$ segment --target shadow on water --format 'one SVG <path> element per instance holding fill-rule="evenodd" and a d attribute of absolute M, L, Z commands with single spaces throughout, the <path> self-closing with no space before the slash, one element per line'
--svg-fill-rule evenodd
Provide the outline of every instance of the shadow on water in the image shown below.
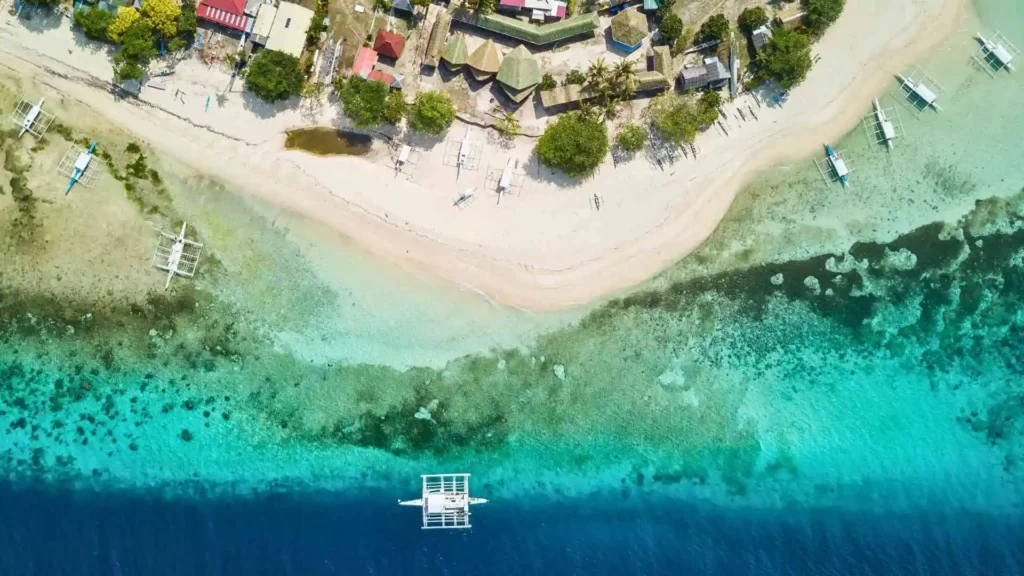
<path fill-rule="evenodd" d="M 373 139 L 371 136 L 338 130 L 331 128 L 317 127 L 293 130 L 288 132 L 284 146 L 288 149 L 296 149 L 322 156 L 341 155 L 362 156 L 370 152 Z"/>

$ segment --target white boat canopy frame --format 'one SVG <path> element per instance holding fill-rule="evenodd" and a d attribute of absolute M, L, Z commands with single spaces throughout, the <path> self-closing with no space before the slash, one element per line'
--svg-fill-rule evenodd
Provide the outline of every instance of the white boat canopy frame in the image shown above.
<path fill-rule="evenodd" d="M 828 186 L 842 180 L 840 179 L 847 176 L 854 171 L 854 169 L 844 149 L 834 151 L 836 158 L 835 164 L 827 155 L 825 158 L 816 158 L 815 163 L 819 172 Z"/>
<path fill-rule="evenodd" d="M 931 107 L 938 112 L 942 110 L 937 102 L 939 95 L 945 91 L 940 84 L 920 68 L 916 68 L 911 72 L 905 75 L 901 74 L 897 76 L 901 82 L 899 91 L 917 114 Z"/>
<path fill-rule="evenodd" d="M 992 36 L 986 38 L 979 32 L 976 37 L 982 45 L 972 58 L 991 76 L 994 76 L 994 72 L 999 72 L 1005 69 L 1010 72 L 1014 71 L 1013 60 L 1020 55 L 1020 50 L 1007 39 L 998 29 Z"/>
<path fill-rule="evenodd" d="M 152 261 L 154 267 L 168 272 L 165 289 L 169 288 L 171 281 L 175 275 L 192 278 L 197 270 L 202 250 L 203 244 L 186 239 L 187 223 L 183 222 L 181 232 L 177 235 L 161 231 Z"/>
<path fill-rule="evenodd" d="M 461 139 L 451 139 L 448 141 L 444 158 L 444 165 L 454 167 L 458 170 L 457 177 L 464 170 L 474 171 L 478 169 L 483 150 L 483 146 L 472 141 L 469 127 L 467 130 L 465 137 Z"/>
<path fill-rule="evenodd" d="M 873 112 L 863 117 L 862 122 L 869 140 L 880 145 L 884 145 L 891 150 L 893 139 L 904 137 L 906 133 L 898 111 L 896 107 L 883 108 L 876 98 L 873 103 Z"/>
<path fill-rule="evenodd" d="M 62 159 L 57 168 L 58 173 L 68 179 L 72 178 L 77 164 L 83 156 L 89 154 L 89 158 L 84 170 L 76 179 L 76 183 L 87 188 L 92 188 L 100 174 L 104 171 L 104 163 L 86 149 L 80 147 L 75 144 L 71 144 L 68 150 Z"/>
<path fill-rule="evenodd" d="M 518 168 L 518 162 L 510 158 L 504 168 L 492 168 L 488 170 L 485 181 L 485 190 L 496 191 L 499 195 L 499 200 L 504 195 L 513 195 L 518 196 L 524 186 L 526 178 L 526 173 Z"/>
<path fill-rule="evenodd" d="M 42 98 L 37 105 L 25 99 L 21 99 L 13 112 L 9 118 L 9 122 L 18 127 L 19 131 L 18 137 L 20 138 L 26 131 L 38 138 L 42 137 L 55 119 L 55 116 L 47 112 L 42 108 L 46 98 Z"/>
<path fill-rule="evenodd" d="M 469 497 L 469 473 L 458 474 L 429 474 L 421 475 L 422 487 L 422 497 L 416 500 L 399 501 L 399 505 L 422 507 L 422 529 L 451 529 L 470 528 L 470 505 L 487 503 L 486 499 Z"/>

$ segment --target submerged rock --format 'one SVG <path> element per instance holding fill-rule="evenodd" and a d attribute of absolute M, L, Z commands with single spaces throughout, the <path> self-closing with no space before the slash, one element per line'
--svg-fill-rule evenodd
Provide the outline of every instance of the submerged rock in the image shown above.
<path fill-rule="evenodd" d="M 770 278 L 771 285 L 779 286 L 783 284 L 784 280 L 784 276 L 781 272 L 774 275 Z"/>
<path fill-rule="evenodd" d="M 906 271 L 911 270 L 917 266 L 917 258 L 915 254 L 906 248 L 902 248 L 897 251 L 892 251 L 886 248 L 881 264 L 883 268 L 893 270 Z"/>
<path fill-rule="evenodd" d="M 565 366 L 561 364 L 557 364 L 553 366 L 553 370 L 555 377 L 562 381 L 565 381 Z"/>
<path fill-rule="evenodd" d="M 819 280 L 813 276 L 809 276 L 804 279 L 804 285 L 815 295 L 819 295 L 821 291 Z"/>

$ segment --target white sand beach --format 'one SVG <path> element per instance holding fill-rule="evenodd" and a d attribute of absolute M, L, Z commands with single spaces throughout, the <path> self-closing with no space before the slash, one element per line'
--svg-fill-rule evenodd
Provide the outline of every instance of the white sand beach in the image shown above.
<path fill-rule="evenodd" d="M 966 0 L 857 0 L 848 2 L 844 14 L 813 49 L 822 58 L 784 106 L 758 108 L 747 95 L 724 108 L 755 106 L 759 121 L 729 121 L 729 137 L 713 129 L 699 136 L 699 158 L 681 158 L 661 170 L 643 157 L 615 166 L 609 158 L 596 175 L 578 184 L 569 183 L 531 159 L 532 138 L 520 138 L 511 149 L 499 146 L 491 133 L 477 171 L 464 171 L 457 181 L 455 168 L 444 165 L 445 140 L 423 149 L 411 182 L 395 175 L 386 158 L 320 157 L 284 149 L 285 130 L 310 126 L 346 126 L 335 104 L 313 113 L 294 107 L 273 111 L 242 93 L 240 81 L 227 91 L 227 73 L 192 60 L 179 65 L 174 75 L 153 82 L 165 89 L 146 88 L 139 99 L 117 100 L 109 89 L 110 56 L 72 31 L 68 21 L 42 31 L 0 14 L 0 67 L 46 86 L 48 99 L 60 96 L 82 104 L 155 148 L 243 193 L 250 194 L 335 228 L 374 254 L 421 273 L 435 275 L 509 305 L 530 309 L 560 309 L 609 296 L 642 282 L 693 250 L 713 231 L 741 187 L 759 171 L 777 163 L 819 152 L 822 144 L 850 130 L 899 71 L 912 64 L 956 28 L 965 14 Z M 526 168 L 526 182 L 519 194 L 502 198 L 484 186 L 489 172 L 503 168 L 510 157 Z M 469 186 L 478 189 L 476 202 L 462 210 L 452 207 L 454 197 Z M 466 126 L 456 123 L 446 138 L 462 138 Z M 601 210 L 593 209 L 594 195 L 602 199 Z M 485 140 L 485 130 L 474 129 L 477 140 Z"/>

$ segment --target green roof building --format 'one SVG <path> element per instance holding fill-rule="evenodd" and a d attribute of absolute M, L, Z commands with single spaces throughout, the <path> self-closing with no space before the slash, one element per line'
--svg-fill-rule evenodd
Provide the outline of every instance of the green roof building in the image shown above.
<path fill-rule="evenodd" d="M 452 37 L 442 51 L 441 58 L 450 70 L 457 71 L 467 64 L 469 57 L 468 47 L 466 43 L 465 36 L 461 33 L 455 33 Z"/>
<path fill-rule="evenodd" d="M 519 45 L 505 57 L 497 74 L 497 79 L 506 93 L 517 102 L 521 102 L 525 100 L 541 80 L 541 75 L 538 64 L 534 56 L 523 45 Z"/>
<path fill-rule="evenodd" d="M 501 63 L 501 55 L 496 44 L 492 40 L 488 39 L 481 45 L 471 53 L 467 61 L 472 70 L 473 76 L 479 81 L 484 81 L 492 77 L 499 70 Z"/>

